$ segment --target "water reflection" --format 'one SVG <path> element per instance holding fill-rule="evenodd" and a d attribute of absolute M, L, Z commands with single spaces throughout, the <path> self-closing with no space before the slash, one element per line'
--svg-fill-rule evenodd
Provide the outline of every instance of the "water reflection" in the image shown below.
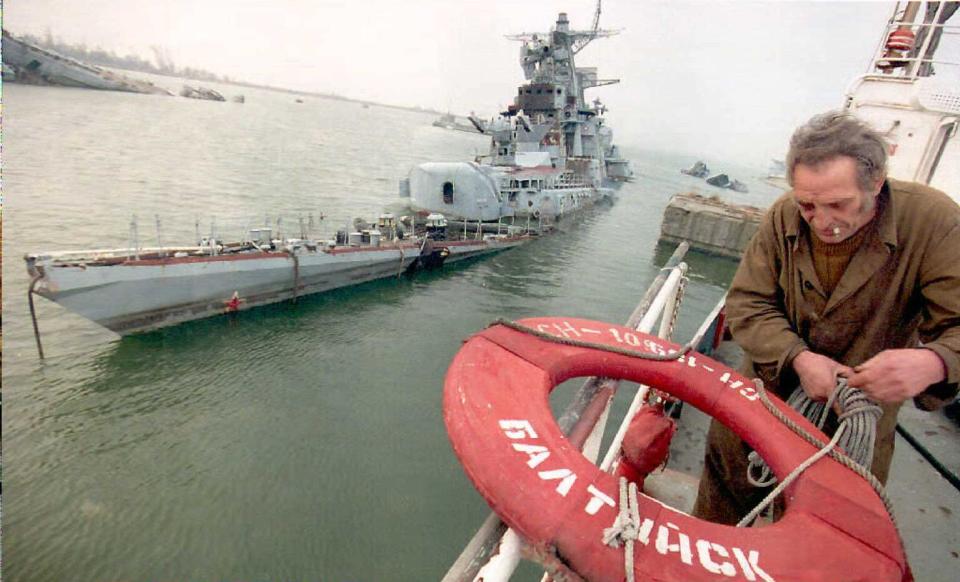
<path fill-rule="evenodd" d="M 202 579 L 391 579 L 397 576 L 389 561 L 368 560 L 370 546 L 400 557 L 418 579 L 437 579 L 488 510 L 462 473 L 444 432 L 439 400 L 444 374 L 461 341 L 499 316 L 568 315 L 622 323 L 670 253 L 653 249 L 659 218 L 669 196 L 681 189 L 677 161 L 661 170 L 649 163 L 636 182 L 624 185 L 617 203 L 562 220 L 556 234 L 495 256 L 448 265 L 441 270 L 302 297 L 296 305 L 286 302 L 119 339 L 52 304 L 40 304 L 40 319 L 49 361 L 38 365 L 23 294 L 28 279 L 16 256 L 43 249 L 126 245 L 130 214 L 164 216 L 165 236 L 192 236 L 194 217 L 275 215 L 292 216 L 320 207 L 328 217 L 327 232 L 353 216 L 371 217 L 396 200 L 395 183 L 416 162 L 469 159 L 487 140 L 431 128 L 431 116 L 374 108 L 357 117 L 355 105 L 319 100 L 293 108 L 286 96 L 268 93 L 218 117 L 200 114 L 210 109 L 184 100 L 123 99 L 130 107 L 117 113 L 118 95 L 11 86 L 8 112 L 17 122 L 9 141 L 10 193 L 9 264 L 3 267 L 6 283 L 4 377 L 9 414 L 4 414 L 4 474 L 13 492 L 5 509 L 5 573 L 11 580 Z M 711 284 L 692 279 L 683 311 L 698 323 L 730 277 L 712 257 L 699 264 L 693 252 L 688 257 L 694 273 L 710 273 Z M 88 116 L 66 142 L 48 112 Z M 369 518 L 375 514 L 427 535 L 403 536 Z M 180 126 L 204 130 L 184 133 L 160 129 Z M 122 159 L 104 171 L 100 161 Z M 680 324 L 680 338 L 696 324 Z M 143 129 L 143 119 L 161 120 Z M 145 129 L 149 143 L 137 141 Z"/>

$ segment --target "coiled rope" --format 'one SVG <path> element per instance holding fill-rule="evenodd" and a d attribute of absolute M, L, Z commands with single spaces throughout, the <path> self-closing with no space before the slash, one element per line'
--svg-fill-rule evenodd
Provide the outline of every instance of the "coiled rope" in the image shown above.
<path fill-rule="evenodd" d="M 906 555 L 906 551 L 893 509 L 892 503 L 880 481 L 865 467 L 858 463 L 842 452 L 835 450 L 832 444 L 822 442 L 788 417 L 774 405 L 768 396 L 761 380 L 754 379 L 760 400 L 770 413 L 799 436 L 812 445 L 821 449 L 818 453 L 799 466 L 773 491 L 759 504 L 766 507 L 793 479 L 794 472 L 798 475 L 810 465 L 823 456 L 829 455 L 833 459 L 865 479 L 872 487 L 881 499 L 884 504 L 887 513 L 897 532 L 903 554 Z M 831 442 L 838 441 L 842 436 L 843 422 Z M 750 522 L 745 518 L 736 526 L 740 527 Z"/>
<path fill-rule="evenodd" d="M 812 400 L 801 387 L 796 388 L 786 403 L 816 425 L 822 431 L 827 416 L 836 401 L 841 411 L 838 420 L 844 430 L 837 443 L 853 461 L 864 467 L 870 467 L 873 459 L 877 422 L 882 414 L 882 409 L 861 391 L 847 385 L 847 379 L 839 376 L 834 389 L 826 402 Z M 748 455 L 748 462 L 747 480 L 756 487 L 765 487 L 774 484 L 777 480 L 758 453 L 754 451 Z"/>

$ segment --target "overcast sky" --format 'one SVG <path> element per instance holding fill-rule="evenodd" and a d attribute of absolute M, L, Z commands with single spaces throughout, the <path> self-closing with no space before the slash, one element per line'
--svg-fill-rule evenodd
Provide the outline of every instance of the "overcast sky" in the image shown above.
<path fill-rule="evenodd" d="M 4 3 L 4 27 L 15 33 L 52 34 L 59 39 L 152 58 L 152 45 L 162 46 L 178 66 L 192 66 L 247 81 L 403 105 L 416 105 L 487 117 L 506 107 L 523 79 L 518 62 L 519 44 L 503 37 L 510 33 L 548 31 L 560 11 L 567 12 L 574 28 L 590 28 L 596 4 L 594 0 L 355 0 L 351 1 L 303 0 L 14 0 Z M 578 66 L 597 66 L 601 78 L 621 78 L 620 85 L 589 90 L 588 97 L 599 96 L 608 106 L 610 123 L 619 142 L 640 147 L 694 153 L 755 163 L 782 156 L 792 128 L 815 113 L 841 105 L 844 90 L 856 75 L 864 73 L 894 6 L 892 2 L 648 2 L 605 0 L 600 27 L 623 30 L 618 36 L 596 41 L 579 54 Z"/>

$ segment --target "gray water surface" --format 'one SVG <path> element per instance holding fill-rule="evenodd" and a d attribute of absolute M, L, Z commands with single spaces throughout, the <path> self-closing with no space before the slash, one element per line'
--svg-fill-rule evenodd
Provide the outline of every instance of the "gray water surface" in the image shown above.
<path fill-rule="evenodd" d="M 357 215 L 370 218 L 396 202 L 397 183 L 416 162 L 469 160 L 487 148 L 487 138 L 433 128 L 431 115 L 308 97 L 298 104 L 290 94 L 229 87 L 225 94 L 245 93 L 246 104 L 8 84 L 4 88 L 4 184 L 3 345 L 4 577 L 9 581 L 204 580 L 438 580 L 489 511 L 461 470 L 446 437 L 440 406 L 444 372 L 463 339 L 497 318 L 563 315 L 624 322 L 669 253 L 655 246 L 663 209 L 672 194 L 693 189 L 765 205 L 777 194 L 744 172 L 729 171 L 752 186 L 750 196 L 722 192 L 678 172 L 694 159 L 626 147 L 639 179 L 622 187 L 619 202 L 562 222 L 560 232 L 510 252 L 416 277 L 381 281 L 224 317 L 211 318 L 123 340 L 43 299 L 37 301 L 47 360 L 37 359 L 26 303 L 27 278 L 21 258 L 25 252 L 127 246 L 134 213 L 144 245 L 157 241 L 156 214 L 162 244 L 188 243 L 215 224 L 228 235 L 269 217 L 291 228 L 311 214 L 328 234 Z M 727 261 L 699 257 L 688 290 L 677 339 L 686 339 L 722 294 L 734 266 Z M 621 141 L 642 143 L 642 136 L 619 136 Z"/>

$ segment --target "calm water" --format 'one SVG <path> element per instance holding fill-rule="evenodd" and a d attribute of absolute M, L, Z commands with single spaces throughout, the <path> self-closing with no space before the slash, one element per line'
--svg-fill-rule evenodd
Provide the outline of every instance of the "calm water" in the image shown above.
<path fill-rule="evenodd" d="M 624 321 L 659 268 L 656 235 L 668 196 L 684 189 L 720 193 L 677 171 L 695 160 L 626 148 L 640 179 L 623 187 L 618 203 L 563 223 L 561 233 L 499 256 L 411 279 L 390 280 L 305 298 L 296 306 L 278 305 L 122 339 L 40 298 L 38 316 L 48 360 L 37 360 L 25 298 L 27 279 L 20 257 L 26 252 L 128 245 L 133 214 L 145 244 L 157 240 L 156 214 L 163 244 L 193 241 L 195 230 L 208 231 L 212 217 L 226 234 L 282 214 L 286 227 L 323 212 L 328 232 L 356 216 L 372 217 L 396 200 L 397 183 L 416 162 L 469 159 L 488 146 L 485 137 L 433 128 L 429 115 L 313 98 L 298 104 L 290 94 L 224 87 L 225 95 L 246 94 L 242 104 L 11 85 L 4 86 L 4 228 L 3 301 L 4 577 L 10 581 L 197 580 L 423 580 L 440 578 L 489 510 L 459 468 L 447 441 L 439 407 L 443 375 L 461 340 L 498 317 L 516 318 L 547 314 Z M 678 338 L 687 338 L 722 293 L 732 265 L 696 257 Z M 749 182 L 754 193 L 739 200 L 765 204 L 777 193 L 743 174 L 731 173 Z"/>

